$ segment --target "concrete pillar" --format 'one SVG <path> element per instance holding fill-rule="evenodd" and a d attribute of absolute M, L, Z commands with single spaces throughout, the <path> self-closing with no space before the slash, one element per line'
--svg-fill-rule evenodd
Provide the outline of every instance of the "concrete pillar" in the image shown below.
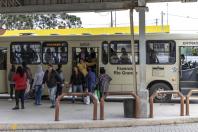
<path fill-rule="evenodd" d="M 140 85 L 138 86 L 138 90 L 137 92 L 140 98 L 140 103 L 141 101 L 140 107 L 141 111 L 140 112 L 140 117 L 143 118 L 148 118 L 149 112 L 149 94 L 147 89 L 146 88 L 146 47 L 145 30 L 145 13 L 147 9 L 145 6 L 146 6 L 145 0 L 139 0 L 138 3 L 139 7 L 137 7 L 136 11 L 139 12 L 139 39 L 140 59 L 139 57 L 140 63 L 139 75 Z"/>

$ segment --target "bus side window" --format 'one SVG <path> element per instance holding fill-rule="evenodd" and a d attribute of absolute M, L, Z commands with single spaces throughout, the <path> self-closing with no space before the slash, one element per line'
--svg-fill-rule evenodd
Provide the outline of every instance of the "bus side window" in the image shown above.
<path fill-rule="evenodd" d="M 111 41 L 110 46 L 110 63 L 113 64 L 117 64 L 124 65 L 131 64 L 133 63 L 132 56 L 131 45 L 131 41 Z M 135 45 L 135 61 L 137 65 L 139 62 L 139 52 L 138 43 L 136 40 Z"/>
<path fill-rule="evenodd" d="M 102 43 L 102 63 L 106 65 L 107 63 L 108 65 L 108 43 L 109 42 L 105 41 Z"/>
<path fill-rule="evenodd" d="M 11 43 L 10 56 L 11 54 L 10 59 L 12 64 L 21 64 L 22 62 L 26 62 L 28 64 L 40 64 L 41 62 L 41 43 L 39 42 L 13 42 Z"/>
<path fill-rule="evenodd" d="M 147 64 L 174 64 L 176 60 L 176 45 L 174 41 L 166 40 L 153 40 L 155 41 L 149 40 L 151 41 L 147 41 L 146 50 L 146 58 L 147 56 L 146 60 Z"/>
<path fill-rule="evenodd" d="M 43 64 L 51 63 L 54 64 L 67 64 L 68 60 L 68 43 L 63 41 L 57 42 L 56 41 L 52 42 L 48 41 L 50 42 L 44 42 L 42 47 L 43 55 Z"/>

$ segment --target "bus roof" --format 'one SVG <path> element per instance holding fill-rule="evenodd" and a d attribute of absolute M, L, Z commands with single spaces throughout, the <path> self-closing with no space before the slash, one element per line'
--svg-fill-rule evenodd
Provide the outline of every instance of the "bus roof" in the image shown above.
<path fill-rule="evenodd" d="M 6 32 L 1 35 L 0 36 L 6 37 L 7 36 L 24 36 L 28 35 L 37 36 L 42 36 L 59 35 L 104 35 L 121 34 L 130 34 L 130 27 L 114 27 L 110 28 L 81 28 L 63 29 L 52 29 L 28 30 L 6 30 Z M 146 26 L 146 33 L 169 33 L 170 31 L 170 26 L 168 25 L 164 25 L 166 26 Z M 139 28 L 137 26 L 135 27 L 134 28 L 134 32 L 137 34 L 139 32 Z"/>

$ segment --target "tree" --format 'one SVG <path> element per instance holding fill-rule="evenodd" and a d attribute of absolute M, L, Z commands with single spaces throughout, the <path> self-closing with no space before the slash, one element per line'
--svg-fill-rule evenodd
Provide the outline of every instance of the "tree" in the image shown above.
<path fill-rule="evenodd" d="M 18 29 L 16 30 L 29 29 L 48 29 L 67 28 L 80 28 L 82 24 L 81 20 L 80 18 L 73 15 L 70 15 L 64 12 L 63 13 L 57 14 L 36 14 L 20 15 L 2 14 L 0 14 L 0 28 L 3 28 L 9 30 Z"/>

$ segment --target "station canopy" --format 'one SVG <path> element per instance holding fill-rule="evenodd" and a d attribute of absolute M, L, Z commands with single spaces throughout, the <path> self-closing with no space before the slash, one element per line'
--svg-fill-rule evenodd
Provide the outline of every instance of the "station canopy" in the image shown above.
<path fill-rule="evenodd" d="M 94 11 L 116 10 L 123 9 L 129 9 L 133 7 L 138 5 L 138 0 L 0 0 L 0 13 L 24 13 L 43 12 L 59 12 L 63 11 L 72 12 Z M 198 0 L 146 0 L 146 3 L 163 2 L 195 2 Z M 145 2 L 143 1 L 145 0 L 139 0 L 139 4 L 141 1 Z"/>

